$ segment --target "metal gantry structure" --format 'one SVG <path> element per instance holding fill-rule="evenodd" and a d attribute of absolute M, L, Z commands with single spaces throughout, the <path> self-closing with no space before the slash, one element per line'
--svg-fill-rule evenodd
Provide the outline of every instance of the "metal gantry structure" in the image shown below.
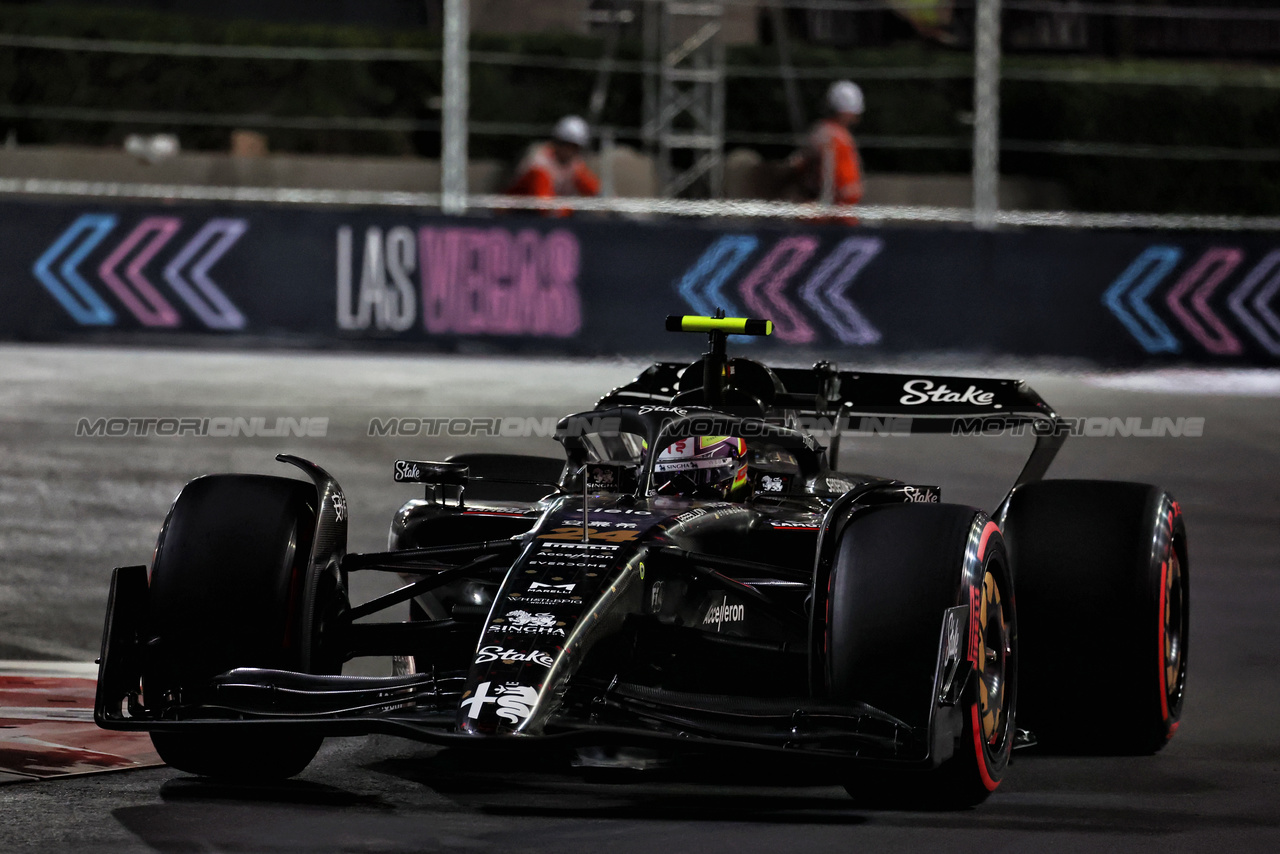
<path fill-rule="evenodd" d="M 699 0 L 645 0 L 643 28 L 647 68 L 644 91 L 643 142 L 656 156 L 660 197 L 721 198 L 723 189 L 725 118 L 725 86 L 724 3 Z"/>

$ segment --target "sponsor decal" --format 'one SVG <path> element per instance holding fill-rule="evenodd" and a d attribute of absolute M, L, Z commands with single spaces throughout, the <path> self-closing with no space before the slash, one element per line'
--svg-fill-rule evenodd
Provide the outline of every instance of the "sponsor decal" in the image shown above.
<path fill-rule="evenodd" d="M 549 542 L 543 541 L 543 550 L 554 549 L 583 550 L 592 551 L 615 551 L 621 547 L 617 545 L 613 545 L 597 543 L 565 542 Z M 572 531 L 580 539 L 582 531 L 580 527 L 560 528 L 555 531 L 562 536 L 567 532 Z M 624 533 L 629 535 L 626 539 L 633 539 L 637 532 L 608 532 L 612 533 Z M 555 539 L 548 536 L 547 539 Z"/>
<path fill-rule="evenodd" d="M 933 489 L 909 486 L 905 486 L 903 491 L 909 502 L 916 503 L 937 503 L 941 500 L 938 491 Z"/>
<path fill-rule="evenodd" d="M 945 659 L 950 660 L 958 660 L 960 656 L 962 640 L 963 624 L 960 619 L 951 619 L 949 618 L 946 623 L 947 630 Z"/>
<path fill-rule="evenodd" d="M 618 530 L 602 531 L 595 528 L 588 528 L 588 539 L 617 543 L 629 542 L 639 537 L 639 532 L 635 530 Z M 583 531 L 581 526 L 572 526 L 570 527 L 558 527 L 548 533 L 539 535 L 538 540 L 581 540 Z M 580 543 L 577 545 L 588 545 Z"/>
<path fill-rule="evenodd" d="M 967 657 L 977 667 L 983 664 L 980 657 L 982 640 L 980 626 L 981 604 L 981 586 L 970 586 L 969 615 L 969 647 Z"/>
<path fill-rule="evenodd" d="M 586 473 L 586 487 L 589 491 L 602 492 L 627 492 L 634 489 L 636 482 L 636 466 L 616 463 L 601 463 L 588 466 Z"/>
<path fill-rule="evenodd" d="M 567 595 L 572 593 L 576 585 L 575 583 L 561 584 L 547 584 L 535 581 L 531 583 L 528 589 L 531 592 L 538 591 L 563 593 Z"/>
<path fill-rule="evenodd" d="M 416 480 L 422 476 L 420 467 L 415 462 L 403 460 L 399 460 L 395 463 L 394 476 L 394 480 L 399 482 Z"/>
<path fill-rule="evenodd" d="M 461 701 L 460 708 L 472 719 L 477 719 L 486 704 L 496 704 L 498 717 L 516 726 L 529 717 L 538 697 L 537 691 L 529 686 L 514 684 L 495 684 L 491 682 L 483 682 L 478 685 L 473 695 Z"/>
<path fill-rule="evenodd" d="M 533 650 L 526 652 L 507 649 L 497 645 L 481 647 L 474 662 L 478 664 L 499 661 L 505 664 L 524 662 L 535 664 L 545 667 L 551 667 L 554 659 L 547 653 L 539 650 Z"/>
<path fill-rule="evenodd" d="M 348 510 L 347 502 L 343 493 L 336 491 L 331 495 L 331 500 L 334 508 L 335 522 L 342 522 L 347 518 Z"/>
<path fill-rule="evenodd" d="M 663 582 L 660 580 L 654 582 L 651 590 L 650 605 L 650 611 L 655 612 L 660 611 L 663 603 Z"/>
<path fill-rule="evenodd" d="M 818 526 L 810 522 L 779 520 L 775 520 L 770 523 L 774 529 L 818 530 Z"/>
<path fill-rule="evenodd" d="M 600 569 L 607 568 L 608 563 L 604 561 L 595 561 L 587 559 L 577 560 L 548 560 L 540 558 L 533 558 L 528 563 L 529 566 L 546 567 L 566 567 Z"/>
<path fill-rule="evenodd" d="M 639 409 L 639 414 L 644 415 L 652 412 L 667 413 L 671 413 L 680 416 L 685 416 L 689 413 L 686 409 L 674 407 L 655 405 L 642 405 Z"/>
<path fill-rule="evenodd" d="M 767 492 L 782 493 L 785 489 L 786 481 L 782 476 L 776 476 L 764 475 L 760 478 L 758 487 L 760 491 Z"/>
<path fill-rule="evenodd" d="M 721 600 L 720 604 L 711 606 L 708 610 L 702 623 L 704 627 L 714 625 L 717 632 L 721 631 L 722 625 L 726 623 L 742 622 L 745 618 L 745 606 L 736 603 L 730 604 L 726 596 Z"/>
<path fill-rule="evenodd" d="M 556 619 L 554 614 L 546 612 L 535 614 L 531 614 L 522 610 L 517 610 L 508 613 L 505 617 L 509 624 L 516 626 L 543 627 L 550 627 L 556 625 Z"/>
<path fill-rule="evenodd" d="M 515 604 L 526 605 L 539 605 L 560 606 L 576 604 L 582 602 L 582 597 L 578 595 L 572 595 L 577 583 L 544 583 L 535 581 L 530 583 L 529 588 L 522 592 L 512 592 L 508 598 L 519 601 Z"/>
<path fill-rule="evenodd" d="M 994 401 L 994 392 L 984 391 L 971 384 L 964 392 L 954 391 L 944 383 L 937 386 L 930 380 L 924 379 L 906 381 L 903 386 L 904 393 L 899 404 L 911 406 L 932 403 L 970 404 L 978 406 L 992 406 Z"/>
<path fill-rule="evenodd" d="M 548 612 L 534 614 L 524 610 L 514 610 L 497 619 L 489 626 L 488 631 L 506 634 L 521 634 L 565 637 L 564 622 L 558 621 L 555 614 Z"/>

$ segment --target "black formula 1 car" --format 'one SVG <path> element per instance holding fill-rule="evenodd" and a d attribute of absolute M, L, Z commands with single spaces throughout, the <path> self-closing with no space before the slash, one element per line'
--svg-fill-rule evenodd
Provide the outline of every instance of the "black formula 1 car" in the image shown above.
<path fill-rule="evenodd" d="M 1143 753 L 1156 751 L 1177 731 L 1187 668 L 1188 562 L 1179 504 L 1158 487 L 1135 483 L 1040 480 L 1066 436 L 1066 424 L 1021 381 L 840 371 L 825 362 L 808 369 L 776 368 L 726 354 L 726 334 L 768 334 L 766 320 L 674 317 L 667 328 L 708 333 L 710 350 L 692 365 L 660 362 L 557 427 L 562 457 L 468 454 L 442 462 L 397 460 L 393 480 L 425 485 L 425 498 L 408 501 L 393 518 L 387 552 L 346 553 L 347 503 L 340 486 L 317 464 L 281 454 L 309 479 L 230 474 L 196 478 L 181 491 L 162 527 L 152 564 L 113 571 L 94 716 L 105 729 L 147 730 L 166 763 L 197 775 L 252 778 L 293 776 L 307 766 L 325 736 L 389 733 L 462 749 L 570 748 L 584 765 L 640 766 L 657 757 L 744 751 L 823 770 L 861 797 L 895 792 L 912 800 L 964 806 L 982 801 L 1002 781 L 1014 744 L 1033 740 L 1066 751 Z M 839 433 L 864 418 L 902 432 L 979 432 L 1023 426 L 1036 443 L 1014 486 L 994 513 L 941 501 L 938 487 L 838 470 Z M 353 572 L 392 572 L 406 579 L 398 590 L 359 604 L 349 602 L 347 579 Z M 384 677 L 343 676 L 343 663 L 357 656 L 394 656 L 395 674 Z M 379 611 L 409 601 L 410 621 L 378 622 Z"/>

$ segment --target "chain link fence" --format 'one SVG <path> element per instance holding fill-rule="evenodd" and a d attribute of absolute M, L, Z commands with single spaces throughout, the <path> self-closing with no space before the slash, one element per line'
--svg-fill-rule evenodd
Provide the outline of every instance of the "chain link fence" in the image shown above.
<path fill-rule="evenodd" d="M 795 146 L 803 126 L 820 114 L 823 91 L 832 79 L 853 78 L 867 91 L 868 113 L 856 136 L 870 176 L 971 176 L 970 204 L 867 204 L 858 211 L 863 222 L 918 221 L 1075 226 L 1273 228 L 1280 209 L 1280 10 L 1270 3 L 1103 4 L 1056 0 L 793 0 L 776 2 L 701 3 L 718 10 L 723 63 L 712 70 L 724 82 L 721 152 L 728 168 L 764 175 Z M 471 34 L 462 67 L 440 29 L 398 33 L 318 27 L 249 26 L 106 14 L 78 26 L 72 18 L 0 7 L 0 79 L 8 88 L 0 113 L 11 146 L 72 143 L 120 146 L 127 133 L 174 132 L 186 151 L 224 147 L 229 129 L 259 130 L 275 152 L 416 156 L 427 162 L 446 153 L 441 192 L 198 185 L 156 181 L 67 181 L 55 176 L 1 176 L 0 191 L 336 204 L 441 206 L 452 211 L 539 206 L 536 202 L 497 196 L 503 171 L 565 111 L 592 117 L 608 169 L 619 147 L 635 148 L 640 166 L 656 157 L 650 85 L 664 65 L 645 36 L 645 23 L 671 5 L 653 0 L 540 4 L 537 17 L 515 0 L 450 0 L 432 14 L 442 29 L 466 9 Z M 779 217 L 827 216 L 831 210 L 795 203 L 773 180 L 726 181 L 726 198 L 660 198 L 656 180 L 629 188 L 605 176 L 613 196 L 568 206 L 617 214 Z M 1053 210 L 1000 210 L 998 176 L 1038 181 L 1059 188 Z M 488 183 L 461 184 L 467 158 L 497 163 Z M 448 116 L 466 116 L 444 135 Z M 462 80 L 470 97 L 451 99 Z"/>

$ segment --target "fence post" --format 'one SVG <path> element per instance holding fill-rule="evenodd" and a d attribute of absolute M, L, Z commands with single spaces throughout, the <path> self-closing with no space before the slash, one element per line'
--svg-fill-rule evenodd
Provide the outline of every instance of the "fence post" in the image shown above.
<path fill-rule="evenodd" d="M 469 90 L 468 44 L 469 40 L 469 0 L 444 0 L 443 102 L 442 119 L 441 206 L 445 214 L 460 214 L 465 212 L 467 191 L 467 133 Z"/>
<path fill-rule="evenodd" d="M 974 225 L 987 230 L 993 227 L 999 207 L 998 193 L 999 183 L 999 97 L 1001 50 L 1000 20 L 1002 0 L 977 0 L 976 30 L 974 42 L 974 134 L 972 160 Z"/>

